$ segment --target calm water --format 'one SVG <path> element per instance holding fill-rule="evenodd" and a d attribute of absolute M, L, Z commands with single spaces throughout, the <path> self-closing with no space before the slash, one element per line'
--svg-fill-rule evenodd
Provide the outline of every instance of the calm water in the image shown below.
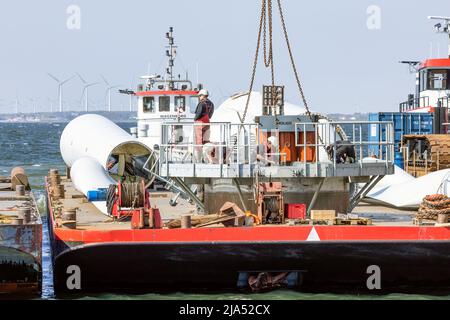
<path fill-rule="evenodd" d="M 8 175 L 13 166 L 23 166 L 27 172 L 42 211 L 44 213 L 43 181 L 50 168 L 57 168 L 64 172 L 65 168 L 59 149 L 59 138 L 66 124 L 18 124 L 0 123 L 0 175 Z M 368 296 L 321 294 L 306 294 L 285 290 L 281 290 L 269 293 L 247 295 L 239 294 L 187 294 L 177 293 L 168 295 L 150 294 L 136 296 L 132 295 L 118 295 L 106 294 L 95 296 L 77 297 L 81 299 L 190 299 L 196 300 L 207 299 L 220 300 L 227 299 L 231 300 L 248 299 L 292 299 L 301 300 L 334 299 L 338 300 L 377 299 L 422 299 L 429 300 L 444 299 L 449 300 L 450 296 L 444 297 L 396 294 L 381 296 Z M 43 265 L 44 274 L 43 285 L 43 299 L 53 299 L 50 251 L 46 226 L 44 226 Z M 128 131 L 133 124 L 127 123 L 119 125 Z"/>

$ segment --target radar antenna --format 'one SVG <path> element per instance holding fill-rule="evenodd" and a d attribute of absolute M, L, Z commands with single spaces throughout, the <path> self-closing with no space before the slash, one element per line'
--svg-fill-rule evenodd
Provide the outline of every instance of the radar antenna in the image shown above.
<path fill-rule="evenodd" d="M 428 19 L 433 20 L 438 20 L 442 21 L 434 25 L 435 28 L 437 33 L 447 34 L 449 38 L 448 52 L 448 56 L 450 59 L 450 17 L 434 16 L 429 16 Z"/>

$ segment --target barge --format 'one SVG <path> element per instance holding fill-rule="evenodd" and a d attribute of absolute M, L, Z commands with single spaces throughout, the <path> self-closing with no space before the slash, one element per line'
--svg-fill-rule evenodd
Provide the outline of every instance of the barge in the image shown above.
<path fill-rule="evenodd" d="M 245 290 L 252 293 L 254 289 L 288 287 L 296 290 L 322 292 L 347 290 L 362 293 L 447 291 L 450 287 L 450 274 L 448 270 L 450 263 L 450 226 L 418 226 L 409 221 L 373 221 L 371 225 L 315 225 L 300 225 L 300 220 L 287 219 L 284 224 L 228 227 L 218 224 L 205 227 L 182 229 L 171 229 L 164 227 L 157 229 L 133 229 L 131 221 L 114 221 L 101 212 L 81 194 L 75 190 L 70 180 L 63 176 L 62 181 L 66 191 L 65 196 L 56 203 L 49 193 L 49 224 L 52 243 L 55 291 L 57 295 L 103 292 L 133 292 L 202 291 L 206 290 L 221 291 Z M 151 196 L 152 206 L 157 206 L 164 220 L 168 221 L 192 213 L 193 206 L 182 201 L 175 209 L 167 204 L 170 194 L 159 193 Z M 56 211 L 77 207 L 76 229 L 66 228 Z M 380 270 L 381 291 L 367 285 L 374 266 Z M 272 278 L 281 277 L 282 281 L 271 283 L 262 281 L 259 287 L 249 280 L 268 276 Z"/>
<path fill-rule="evenodd" d="M 27 177 L 22 168 L 14 168 L 9 177 L 0 177 L 0 299 L 14 297 L 39 297 L 41 290 L 42 268 L 42 223 L 36 202 L 30 190 Z"/>
<path fill-rule="evenodd" d="M 53 170 L 46 181 L 49 224 L 53 258 L 55 293 L 59 295 L 99 292 L 139 292 L 244 290 L 250 292 L 285 287 L 308 291 L 352 290 L 362 293 L 374 292 L 370 284 L 372 272 L 379 273 L 381 286 L 375 292 L 446 290 L 450 287 L 449 265 L 450 225 L 446 223 L 432 226 L 416 225 L 413 218 L 397 221 L 391 217 L 380 219 L 369 219 L 350 213 L 382 176 L 392 174 L 394 165 L 393 136 L 376 144 L 385 149 L 386 159 L 365 158 L 370 144 L 355 134 L 349 139 L 357 152 L 352 162 L 337 161 L 336 157 L 326 159 L 319 156 L 321 144 L 330 145 L 339 128 L 379 125 L 390 127 L 393 123 L 292 123 L 298 154 L 306 154 L 306 148 L 312 148 L 316 156 L 294 163 L 259 161 L 252 156 L 259 142 L 239 143 L 252 140 L 228 136 L 223 143 L 232 154 L 215 163 L 209 163 L 191 156 L 175 157 L 174 148 L 192 150 L 194 145 L 176 145 L 165 139 L 173 136 L 163 132 L 181 124 L 166 123 L 162 125 L 163 141 L 158 158 L 145 146 L 118 127 L 97 115 L 84 115 L 70 123 L 64 130 L 61 140 L 62 157 L 71 169 L 64 176 Z M 208 205 L 188 186 L 213 184 L 217 179 L 234 181 L 234 190 L 229 193 L 239 199 L 237 203 L 223 203 L 219 211 Z M 328 197 L 321 189 L 326 183 L 341 184 L 349 199 L 341 212 L 341 204 L 329 205 L 326 210 L 317 206 L 319 199 Z M 179 197 L 177 207 L 169 204 L 174 192 L 153 191 L 150 185 L 155 175 L 164 179 L 171 179 L 188 198 Z M 303 207 L 284 196 L 284 185 L 297 186 L 297 196 L 305 201 Z M 248 199 L 240 190 L 240 186 L 256 187 L 254 199 Z M 306 144 L 298 137 L 304 129 L 317 138 Z M 350 194 L 351 182 L 364 185 L 354 196 Z M 108 165 L 110 158 L 119 159 L 117 172 Z M 264 136 L 264 123 L 259 123 L 256 137 Z M 220 124 L 222 131 L 232 133 L 231 124 Z M 143 157 L 148 159 L 138 171 L 138 160 Z M 148 177 L 141 177 L 135 172 L 148 172 Z M 280 117 L 288 128 L 287 118 Z M 182 126 L 194 126 L 185 122 Z"/>
<path fill-rule="evenodd" d="M 246 123 L 247 103 L 240 122 L 230 122 L 225 119 L 199 124 L 190 119 L 199 88 L 173 79 L 173 39 L 172 30 L 167 35 L 169 42 L 169 66 L 166 77 L 146 76 L 147 84 L 136 92 L 125 90 L 139 98 L 139 126 L 130 135 L 106 119 L 97 115 L 84 115 L 70 122 L 62 133 L 60 144 L 62 157 L 68 169 L 65 176 L 53 169 L 46 180 L 47 205 L 52 252 L 55 293 L 61 295 L 102 292 L 233 291 L 257 292 L 285 287 L 305 291 L 347 291 L 363 293 L 439 291 L 450 292 L 450 225 L 441 218 L 440 224 L 417 225 L 412 217 L 399 220 L 392 217 L 372 219 L 352 212 L 383 177 L 394 174 L 395 142 L 393 123 L 388 121 L 332 122 L 319 114 L 310 112 L 304 99 L 306 112 L 288 115 L 284 111 L 284 86 L 264 86 L 258 114 Z M 198 125 L 211 130 L 210 141 L 196 142 L 195 133 Z M 370 141 L 365 134 L 369 129 L 384 134 Z M 251 102 L 252 89 L 245 96 Z M 377 150 L 377 157 L 370 157 L 373 150 Z"/>

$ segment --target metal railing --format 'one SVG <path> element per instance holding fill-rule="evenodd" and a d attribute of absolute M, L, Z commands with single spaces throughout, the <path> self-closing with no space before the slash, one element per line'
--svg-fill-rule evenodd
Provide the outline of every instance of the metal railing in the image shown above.
<path fill-rule="evenodd" d="M 362 168 L 365 162 L 379 162 L 383 162 L 387 165 L 394 162 L 395 155 L 394 148 L 395 145 L 394 138 L 393 122 L 371 121 L 363 121 L 359 122 L 338 122 L 316 123 L 295 123 L 295 135 L 296 147 L 300 148 L 302 156 L 299 160 L 305 165 L 308 163 L 316 164 L 317 166 L 321 163 L 333 163 L 334 167 L 339 165 L 356 163 Z M 376 141 L 369 141 L 369 130 L 373 130 L 386 133 Z M 345 141 L 339 140 L 339 132 L 341 127 L 344 131 L 349 139 Z M 308 134 L 314 137 L 314 143 L 308 142 Z M 314 156 L 312 160 L 307 157 L 308 152 L 314 152 Z M 373 158 L 373 152 L 374 149 L 378 150 L 378 157 Z M 346 153 L 345 157 L 338 157 L 338 151 Z M 353 159 L 349 153 L 355 152 Z M 366 158 L 372 158 L 374 160 L 368 161 Z M 341 151 L 347 147 L 347 150 Z"/>
<path fill-rule="evenodd" d="M 428 96 L 417 98 L 416 98 L 400 103 L 400 107 L 399 110 L 400 112 L 404 112 L 415 109 L 429 107 L 430 105 L 430 100 Z"/>
<path fill-rule="evenodd" d="M 160 165 L 164 166 L 172 164 L 201 164 L 222 165 L 220 168 L 211 166 L 210 170 L 222 170 L 223 165 L 252 165 L 284 167 L 288 166 L 292 168 L 298 166 L 305 168 L 316 164 L 315 172 L 319 172 L 321 165 L 338 167 L 350 164 L 352 168 L 359 166 L 362 170 L 364 165 L 370 163 L 384 163 L 386 168 L 394 162 L 394 131 L 392 122 L 383 122 L 366 121 L 360 122 L 295 123 L 295 149 L 295 153 L 300 156 L 294 161 L 286 161 L 286 153 L 277 145 L 268 146 L 267 142 L 260 145 L 260 136 L 266 136 L 269 132 L 261 131 L 258 124 L 204 123 L 163 123 L 161 127 L 162 131 L 162 143 L 160 147 Z M 377 141 L 369 141 L 369 127 L 378 132 L 384 132 Z M 355 154 L 348 154 L 344 157 L 338 155 L 342 149 L 349 147 Z M 339 134 L 343 128 L 349 140 L 342 141 Z M 373 149 L 378 151 L 379 158 L 369 158 Z M 211 142 L 198 143 L 201 137 L 205 138 Z M 270 136 L 280 134 L 272 131 Z M 165 167 L 164 172 L 168 172 L 169 167 Z M 206 171 L 206 166 L 201 168 Z M 251 170 L 250 166 L 246 169 Z"/>
<path fill-rule="evenodd" d="M 207 123 L 185 122 L 169 122 L 161 124 L 162 136 L 162 143 L 160 146 L 161 163 L 178 163 L 201 164 L 205 163 L 210 164 L 243 164 L 250 163 L 255 157 L 257 145 L 259 144 L 257 132 L 258 124 L 234 124 L 221 122 Z M 202 140 L 206 140 L 203 144 Z"/>

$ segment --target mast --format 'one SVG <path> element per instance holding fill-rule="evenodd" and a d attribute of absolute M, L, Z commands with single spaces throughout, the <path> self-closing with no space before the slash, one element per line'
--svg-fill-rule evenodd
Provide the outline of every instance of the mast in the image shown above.
<path fill-rule="evenodd" d="M 170 31 L 166 33 L 166 37 L 168 40 L 169 44 L 167 47 L 166 54 L 169 59 L 168 62 L 168 66 L 166 69 L 166 79 L 168 79 L 169 89 L 172 90 L 174 89 L 174 77 L 173 73 L 174 63 L 176 55 L 176 51 L 177 47 L 175 44 L 173 34 L 173 27 L 170 27 L 169 30 Z"/>
<path fill-rule="evenodd" d="M 449 38 L 448 49 L 448 58 L 450 58 L 450 17 L 434 16 L 429 16 L 428 19 L 433 20 L 440 20 L 444 23 L 438 23 L 434 26 L 438 34 L 439 33 L 447 34 Z"/>

